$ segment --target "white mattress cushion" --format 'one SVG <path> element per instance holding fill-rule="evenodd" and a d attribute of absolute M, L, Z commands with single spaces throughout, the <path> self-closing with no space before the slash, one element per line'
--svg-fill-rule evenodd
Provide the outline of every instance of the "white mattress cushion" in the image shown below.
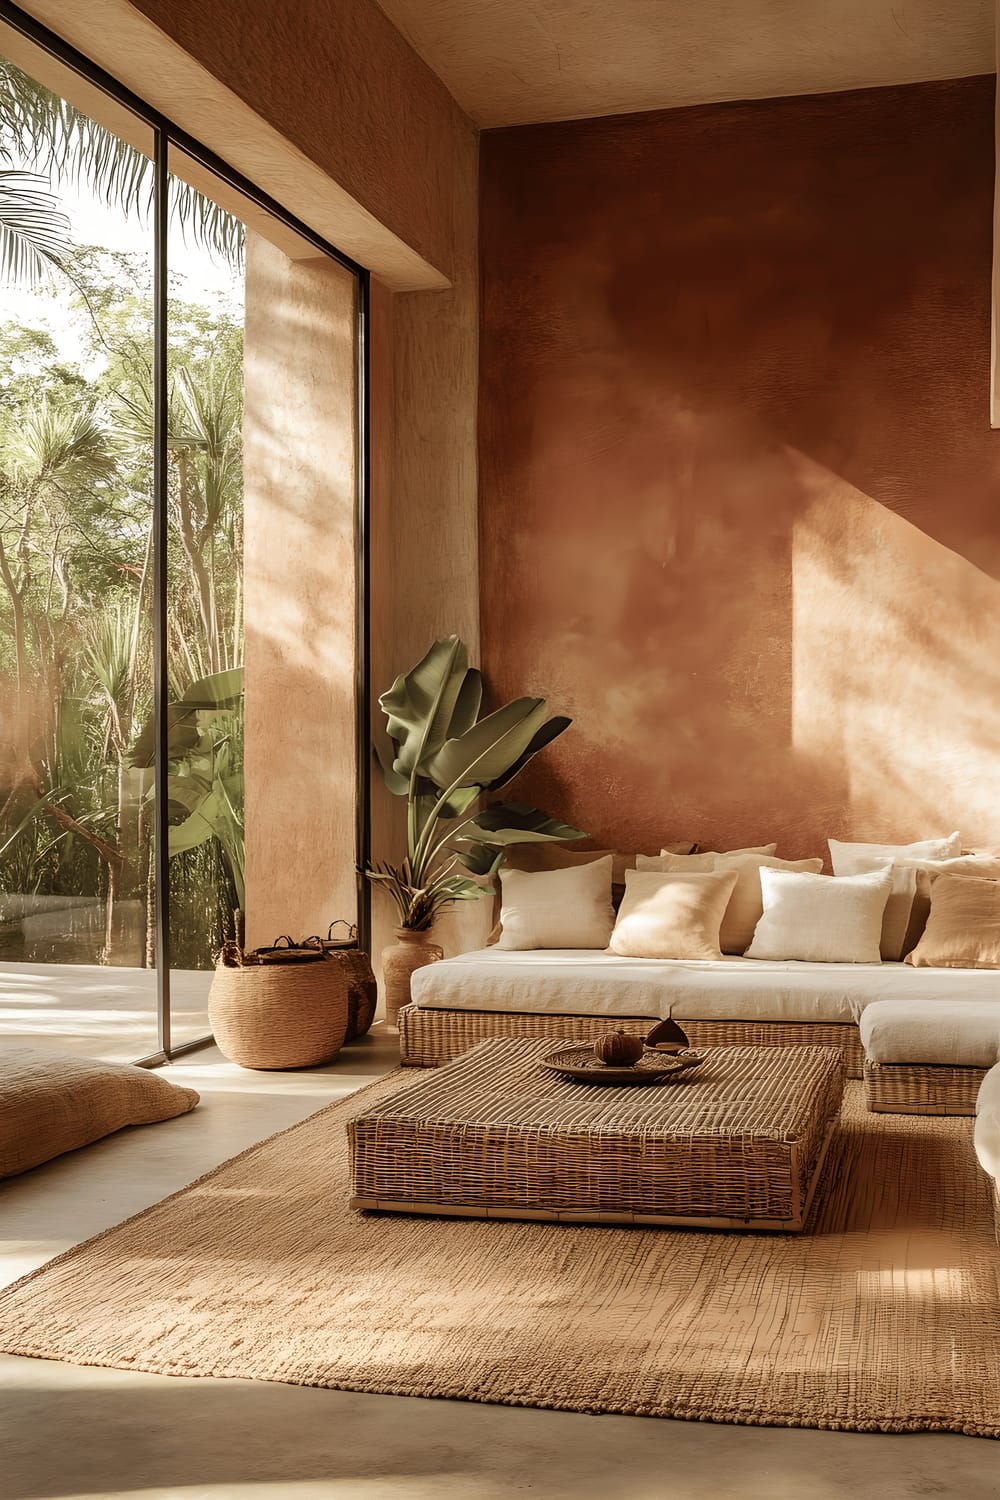
<path fill-rule="evenodd" d="M 989 1068 L 1000 1060 L 1000 975 L 995 975 L 995 999 L 970 1000 L 956 992 L 953 1004 L 930 1004 L 921 1000 L 885 1000 L 868 1005 L 860 1018 L 860 1033 L 867 1060 L 883 1064 L 932 1064 Z M 989 971 L 952 971 L 962 975 Z"/>
<path fill-rule="evenodd" d="M 1000 1066 L 995 1066 L 985 1077 L 978 1096 L 974 1140 L 977 1157 L 984 1170 L 1000 1183 Z"/>
<path fill-rule="evenodd" d="M 423 1007 L 513 1013 L 620 1016 L 689 1019 L 851 1022 L 873 1001 L 901 997 L 950 1003 L 957 999 L 989 999 L 1000 992 L 1000 975 L 990 971 L 915 969 L 899 964 L 851 964 L 757 961 L 734 957 L 711 961 L 633 959 L 589 950 L 542 950 L 514 952 L 489 948 L 421 968 L 410 981 L 413 1001 Z"/>

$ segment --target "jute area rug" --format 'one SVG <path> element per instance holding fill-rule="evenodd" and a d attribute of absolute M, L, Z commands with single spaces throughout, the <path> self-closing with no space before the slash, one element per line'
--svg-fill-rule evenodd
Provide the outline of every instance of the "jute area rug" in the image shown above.
<path fill-rule="evenodd" d="M 345 1120 L 372 1101 L 416 1079 L 408 1073 L 391 1076 L 224 1164 L 190 1187 L 41 1268 L 0 1297 L 0 1347 L 7 1353 L 174 1375 L 250 1378 L 370 1392 L 729 1422 L 881 1431 L 944 1430 L 1000 1437 L 1000 1261 L 986 1184 L 972 1153 L 970 1120 L 868 1115 L 852 1083 L 808 1231 L 798 1236 L 362 1216 L 349 1209 Z"/>

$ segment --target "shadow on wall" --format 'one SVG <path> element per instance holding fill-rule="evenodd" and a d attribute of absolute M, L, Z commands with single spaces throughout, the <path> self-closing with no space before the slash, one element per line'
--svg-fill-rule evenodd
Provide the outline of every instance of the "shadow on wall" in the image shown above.
<path fill-rule="evenodd" d="M 775 839 L 788 858 L 824 853 L 827 836 L 902 840 L 960 828 L 967 842 L 1000 843 L 1000 582 L 796 450 L 758 437 L 745 467 L 728 464 L 720 421 L 685 419 L 691 468 L 699 473 L 697 498 L 661 481 L 659 501 L 639 508 L 651 520 L 644 535 L 627 534 L 610 507 L 562 536 L 533 537 L 538 557 L 558 558 L 558 567 L 537 579 L 548 627 L 512 612 L 504 632 L 520 665 L 516 685 L 493 673 L 498 692 L 538 691 L 576 718 L 571 732 L 526 773 L 532 798 L 574 818 L 599 845 L 655 850 L 661 842 L 690 837 L 721 848 Z M 769 497 L 759 525 L 746 524 L 741 486 L 752 471 L 754 488 Z M 740 423 L 739 452 L 750 453 L 746 423 Z"/>

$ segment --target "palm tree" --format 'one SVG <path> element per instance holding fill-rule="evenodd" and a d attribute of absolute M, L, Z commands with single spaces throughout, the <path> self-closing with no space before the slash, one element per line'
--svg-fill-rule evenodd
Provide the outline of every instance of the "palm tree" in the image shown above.
<path fill-rule="evenodd" d="M 69 224 L 51 191 L 51 181 L 63 178 L 85 183 L 109 204 L 117 204 L 125 214 L 147 214 L 153 194 L 153 164 L 150 159 L 9 62 L 0 57 L 0 279 L 36 282 L 52 268 L 68 272 Z M 242 264 L 244 225 L 177 177 L 169 178 L 170 217 L 201 246 L 237 267 Z"/>
<path fill-rule="evenodd" d="M 70 246 L 69 222 L 42 178 L 36 174 L 0 168 L 0 279 L 32 285 L 43 279 L 51 268 L 63 270 Z"/>

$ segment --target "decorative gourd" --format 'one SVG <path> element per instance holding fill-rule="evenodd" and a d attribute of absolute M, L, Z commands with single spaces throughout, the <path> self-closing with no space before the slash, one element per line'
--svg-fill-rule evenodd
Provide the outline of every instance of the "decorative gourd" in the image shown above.
<path fill-rule="evenodd" d="M 645 1038 L 645 1046 L 666 1053 L 675 1053 L 690 1046 L 689 1039 L 680 1026 L 669 1017 L 658 1023 Z"/>
<path fill-rule="evenodd" d="M 644 1043 L 641 1037 L 618 1030 L 603 1034 L 596 1039 L 593 1048 L 595 1056 L 605 1064 L 622 1066 L 634 1064 L 642 1055 L 644 1050 Z"/>

